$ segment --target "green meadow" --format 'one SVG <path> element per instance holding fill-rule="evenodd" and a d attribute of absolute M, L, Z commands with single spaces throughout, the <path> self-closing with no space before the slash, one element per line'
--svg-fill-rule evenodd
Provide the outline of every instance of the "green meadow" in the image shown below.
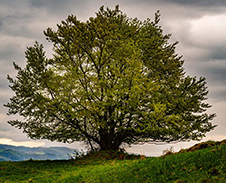
<path fill-rule="evenodd" d="M 175 183 L 188 183 L 192 182 L 196 183 L 221 182 L 226 182 L 226 140 L 219 142 L 210 141 L 198 144 L 188 149 L 182 150 L 180 152 L 174 153 L 170 151 L 166 151 L 164 155 L 160 157 L 148 157 L 132 155 L 117 152 L 109 151 L 90 153 L 88 155 L 70 159 L 68 160 L 47 160 L 43 161 L 33 160 L 15 162 L 5 161 L 0 162 L 0 182 L 6 183 L 17 182 L 35 182 L 39 183 L 58 182 L 66 182 L 70 183 L 75 182 L 81 183 L 94 182 L 106 183 L 111 182 L 121 183 L 126 182 L 136 183 L 151 182 L 156 183 L 160 182 Z"/>

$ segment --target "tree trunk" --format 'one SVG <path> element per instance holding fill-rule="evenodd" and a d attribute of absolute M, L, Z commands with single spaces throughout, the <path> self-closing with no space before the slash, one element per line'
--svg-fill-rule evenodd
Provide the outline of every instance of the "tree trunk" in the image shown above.
<path fill-rule="evenodd" d="M 118 138 L 114 136 L 110 136 L 109 134 L 103 134 L 105 135 L 101 136 L 100 144 L 98 145 L 100 145 L 100 149 L 103 150 L 113 150 L 118 151 L 122 142 L 122 138 L 121 140 L 118 136 Z"/>
<path fill-rule="evenodd" d="M 119 150 L 119 146 L 121 146 L 115 143 L 106 144 L 103 142 L 101 142 L 100 146 L 100 150 L 113 150 L 118 151 Z"/>

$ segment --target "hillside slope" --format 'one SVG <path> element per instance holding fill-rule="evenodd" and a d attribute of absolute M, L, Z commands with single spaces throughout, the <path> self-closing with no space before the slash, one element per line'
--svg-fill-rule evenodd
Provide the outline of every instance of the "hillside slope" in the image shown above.
<path fill-rule="evenodd" d="M 118 182 L 122 183 L 131 182 L 149 182 L 153 183 L 160 182 L 174 183 L 207 182 L 226 182 L 226 144 L 220 144 L 213 146 L 189 152 L 184 151 L 179 153 L 160 157 L 152 157 L 146 158 L 142 156 L 131 159 L 117 160 L 114 155 L 112 159 L 108 159 L 109 155 L 105 152 L 98 153 L 77 160 L 47 161 L 34 161 L 12 162 L 0 162 L 0 182 L 78 182 L 100 182 L 105 183 Z M 119 159 L 124 156 L 119 154 Z"/>

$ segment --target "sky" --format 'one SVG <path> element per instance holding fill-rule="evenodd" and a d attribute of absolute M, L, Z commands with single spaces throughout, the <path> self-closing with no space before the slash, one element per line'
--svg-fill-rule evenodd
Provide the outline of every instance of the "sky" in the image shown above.
<path fill-rule="evenodd" d="M 90 17 L 94 17 L 99 8 L 103 5 L 112 9 L 118 4 L 121 10 L 131 18 L 136 18 L 143 20 L 149 18 L 153 20 L 155 12 L 160 9 L 161 17 L 160 25 L 162 26 L 164 34 L 172 34 L 170 42 L 180 41 L 176 48 L 176 54 L 183 55 L 184 65 L 186 75 L 201 77 L 203 75 L 206 79 L 209 92 L 207 102 L 213 106 L 206 112 L 218 114 L 211 123 L 219 126 L 207 134 L 203 141 L 210 140 L 221 140 L 226 139 L 226 40 L 226 0 L 130 0 L 89 0 L 16 0 L 0 0 L 0 143 L 19 146 L 20 145 L 32 147 L 43 146 L 63 146 L 85 150 L 85 146 L 79 142 L 68 144 L 53 142 L 46 140 L 30 140 L 24 132 L 11 126 L 6 122 L 17 117 L 11 116 L 7 116 L 7 108 L 3 107 L 13 95 L 13 93 L 8 86 L 7 74 L 14 77 L 16 74 L 12 63 L 16 62 L 19 66 L 24 67 L 26 62 L 25 55 L 26 48 L 34 45 L 35 40 L 44 45 L 47 57 L 51 57 L 52 53 L 52 44 L 46 41 L 43 31 L 50 27 L 56 30 L 56 25 L 67 18 L 71 14 L 76 15 L 79 20 L 86 21 Z M 182 148 L 187 148 L 197 143 L 197 141 L 183 142 L 173 144 L 165 144 L 157 145 L 153 144 L 133 145 L 126 150 L 129 152 L 142 154 L 150 156 L 157 156 L 162 154 L 163 150 L 173 146 L 174 151 L 178 151 Z"/>

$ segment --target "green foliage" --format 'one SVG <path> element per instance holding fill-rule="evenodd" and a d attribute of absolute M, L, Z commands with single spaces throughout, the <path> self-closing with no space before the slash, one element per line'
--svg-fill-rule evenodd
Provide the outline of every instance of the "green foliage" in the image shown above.
<path fill-rule="evenodd" d="M 138 156 L 134 156 L 130 159 L 118 160 L 121 155 L 130 156 L 123 153 L 111 151 L 104 151 L 92 153 L 78 160 L 52 161 L 34 161 L 12 162 L 0 162 L 0 182 L 60 182 L 103 182 L 101 183 L 110 182 L 149 182 L 154 183 L 159 182 L 176 183 L 195 182 L 199 183 L 204 182 L 226 182 L 226 168 L 225 164 L 226 158 L 226 145 L 222 144 L 204 149 L 198 150 L 191 152 L 181 153 L 163 157 L 150 157 L 142 158 Z"/>
<path fill-rule="evenodd" d="M 129 18 L 119 10 L 118 6 L 113 10 L 100 8 L 95 17 L 91 17 L 87 22 L 82 22 L 72 15 L 57 25 L 57 30 L 47 29 L 44 33 L 49 41 L 53 43 L 53 59 L 46 58 L 43 46 L 36 42 L 34 46 L 27 49 L 26 54 L 27 63 L 24 70 L 14 63 L 14 67 L 18 72 L 16 79 L 7 77 L 15 94 L 5 106 L 9 108 L 8 114 L 18 114 L 25 119 L 8 121 L 10 125 L 23 129 L 31 139 L 48 139 L 52 141 L 71 142 L 80 140 L 86 142 L 92 150 L 99 148 L 103 150 L 118 150 L 122 144 L 130 144 L 142 142 L 158 142 L 163 141 L 168 142 L 184 140 L 198 140 L 215 127 L 210 122 L 216 114 L 205 114 L 206 109 L 211 106 L 204 102 L 208 93 L 205 78 L 196 79 L 195 77 L 185 76 L 182 58 L 175 53 L 175 47 L 177 43 L 169 44 L 170 35 L 164 35 L 162 29 L 158 24 L 160 20 L 160 13 L 156 12 L 154 22 L 149 19 L 143 21 Z"/>

